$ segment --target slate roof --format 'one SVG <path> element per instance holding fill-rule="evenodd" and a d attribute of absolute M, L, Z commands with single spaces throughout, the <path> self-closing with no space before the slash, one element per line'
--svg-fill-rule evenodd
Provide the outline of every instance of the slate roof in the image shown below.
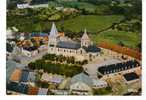
<path fill-rule="evenodd" d="M 39 48 L 35 46 L 31 46 L 33 47 L 25 47 L 24 50 L 31 51 L 37 50 Z"/>
<path fill-rule="evenodd" d="M 6 44 L 6 48 L 7 52 L 12 52 L 14 48 L 13 47 L 11 44 L 7 43 Z"/>
<path fill-rule="evenodd" d="M 57 47 L 61 48 L 72 49 L 79 49 L 81 47 L 79 43 L 68 41 L 60 41 L 57 43 Z"/>
<path fill-rule="evenodd" d="M 95 53 L 96 52 L 100 52 L 102 50 L 95 45 L 91 45 L 87 47 L 83 47 L 86 51 L 87 52 L 91 52 Z"/>
<path fill-rule="evenodd" d="M 30 36 L 34 37 L 38 37 L 39 36 L 44 37 L 48 36 L 48 33 L 44 33 L 40 32 L 42 33 L 36 33 L 34 32 L 30 34 L 32 35 Z"/>
<path fill-rule="evenodd" d="M 29 71 L 25 70 L 23 70 L 22 73 L 20 81 L 23 82 L 27 82 L 28 81 Z"/>
<path fill-rule="evenodd" d="M 131 68 L 138 67 L 139 63 L 135 60 L 133 60 L 125 62 L 114 64 L 102 66 L 98 68 L 98 71 L 103 74 L 108 74 L 118 72 L 124 70 L 130 69 Z"/>
<path fill-rule="evenodd" d="M 28 81 L 33 82 L 35 82 L 36 77 L 36 73 L 34 72 L 29 72 L 28 79 Z"/>
<path fill-rule="evenodd" d="M 82 72 L 82 73 L 75 75 L 71 80 L 71 84 L 73 84 L 78 82 L 82 82 L 88 85 L 88 86 L 92 86 L 93 82 L 92 84 L 92 80 L 93 79 L 89 78 L 89 76 Z"/>
<path fill-rule="evenodd" d="M 139 78 L 139 77 L 136 73 L 132 72 L 130 73 L 128 73 L 123 75 L 124 77 L 127 81 L 131 81 Z"/>
<path fill-rule="evenodd" d="M 23 94 L 27 94 L 28 92 L 28 85 L 20 83 L 12 82 L 11 82 L 7 84 L 7 90 L 8 90 L 21 93 Z"/>

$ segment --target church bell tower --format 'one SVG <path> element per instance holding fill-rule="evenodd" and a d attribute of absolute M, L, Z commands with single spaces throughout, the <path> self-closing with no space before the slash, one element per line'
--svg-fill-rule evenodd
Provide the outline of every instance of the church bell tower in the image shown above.
<path fill-rule="evenodd" d="M 81 46 L 83 47 L 87 47 L 91 45 L 91 42 L 89 37 L 88 37 L 86 29 L 85 28 L 84 33 L 81 39 Z"/>
<path fill-rule="evenodd" d="M 57 45 L 57 41 L 58 33 L 55 23 L 53 22 L 50 33 L 49 37 L 48 46 L 56 46 Z"/>

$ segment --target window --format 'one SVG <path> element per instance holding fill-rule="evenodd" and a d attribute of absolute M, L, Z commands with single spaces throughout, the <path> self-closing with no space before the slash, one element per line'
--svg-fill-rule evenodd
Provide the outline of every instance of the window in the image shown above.
<path fill-rule="evenodd" d="M 80 52 L 82 55 L 82 50 Z"/>

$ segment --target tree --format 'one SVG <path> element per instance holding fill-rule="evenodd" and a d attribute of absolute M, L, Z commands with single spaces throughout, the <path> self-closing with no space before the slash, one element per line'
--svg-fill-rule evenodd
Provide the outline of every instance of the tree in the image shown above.
<path fill-rule="evenodd" d="M 118 44 L 121 46 L 125 46 L 123 42 L 121 40 Z"/>
<path fill-rule="evenodd" d="M 101 6 L 97 6 L 95 10 L 95 14 L 100 15 L 108 15 L 112 13 L 110 7 L 107 5 L 99 5 Z"/>
<path fill-rule="evenodd" d="M 88 64 L 88 60 L 83 60 L 82 62 L 83 66 L 84 64 Z"/>
<path fill-rule="evenodd" d="M 139 42 L 137 46 L 140 52 L 142 51 L 142 47 L 141 49 L 142 46 L 141 41 L 140 44 Z"/>
<path fill-rule="evenodd" d="M 106 95 L 112 92 L 112 88 L 110 87 L 105 87 L 107 88 L 94 89 L 93 92 L 94 95 Z"/>

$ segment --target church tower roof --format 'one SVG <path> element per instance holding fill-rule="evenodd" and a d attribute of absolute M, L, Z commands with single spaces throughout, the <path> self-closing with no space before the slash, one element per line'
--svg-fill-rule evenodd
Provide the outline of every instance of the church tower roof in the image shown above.
<path fill-rule="evenodd" d="M 48 36 L 53 37 L 57 37 L 58 33 L 55 23 L 53 21 L 50 33 L 50 35 Z"/>
<path fill-rule="evenodd" d="M 87 32 L 85 28 L 84 33 L 81 39 L 82 40 L 90 40 L 87 34 Z"/>

